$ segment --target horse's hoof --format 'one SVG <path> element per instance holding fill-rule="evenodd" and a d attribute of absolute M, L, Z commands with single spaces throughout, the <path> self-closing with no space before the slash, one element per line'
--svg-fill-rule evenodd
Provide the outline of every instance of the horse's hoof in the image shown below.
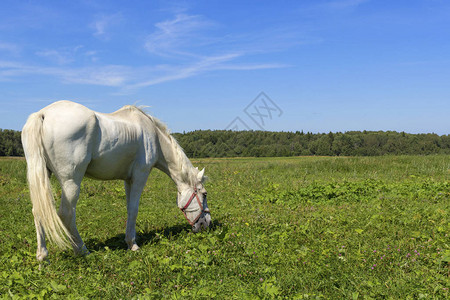
<path fill-rule="evenodd" d="M 132 251 L 136 251 L 140 249 L 138 245 L 136 244 L 135 244 L 129 249 Z"/>
<path fill-rule="evenodd" d="M 74 250 L 76 256 L 86 256 L 90 254 L 91 254 L 88 249 L 87 249 L 85 245 L 83 245 L 81 249 L 82 250 L 78 249 Z"/>
<path fill-rule="evenodd" d="M 47 259 L 48 255 L 48 252 L 46 248 L 45 250 L 44 250 L 37 252 L 36 257 L 39 262 L 42 262 Z"/>
<path fill-rule="evenodd" d="M 40 262 L 42 262 L 46 260 L 47 256 L 48 255 L 44 255 L 38 254 L 40 255 L 36 255 L 37 260 Z"/>

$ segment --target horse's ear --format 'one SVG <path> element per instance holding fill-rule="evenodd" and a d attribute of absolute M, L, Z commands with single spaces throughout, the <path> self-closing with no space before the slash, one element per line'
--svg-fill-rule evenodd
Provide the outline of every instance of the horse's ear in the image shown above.
<path fill-rule="evenodd" d="M 197 178 L 201 183 L 203 180 L 205 168 L 204 168 L 197 174 Z"/>

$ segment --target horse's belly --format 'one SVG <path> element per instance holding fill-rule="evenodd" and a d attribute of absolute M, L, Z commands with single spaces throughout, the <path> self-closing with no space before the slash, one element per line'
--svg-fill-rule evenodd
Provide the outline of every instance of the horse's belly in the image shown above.
<path fill-rule="evenodd" d="M 100 158 L 94 159 L 90 162 L 86 171 L 86 176 L 96 179 L 105 180 L 121 179 L 125 180 L 131 177 L 133 163 L 135 159 L 135 155 L 105 155 Z"/>

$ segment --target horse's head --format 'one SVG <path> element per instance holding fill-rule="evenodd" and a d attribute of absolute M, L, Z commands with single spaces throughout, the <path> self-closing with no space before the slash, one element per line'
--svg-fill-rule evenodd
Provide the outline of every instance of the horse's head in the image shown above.
<path fill-rule="evenodd" d="M 178 197 L 177 202 L 179 207 L 188 221 L 192 228 L 193 232 L 199 232 L 202 228 L 206 228 L 210 226 L 211 222 L 211 217 L 209 209 L 207 203 L 207 192 L 203 185 L 205 179 L 204 174 L 204 169 L 198 172 L 197 177 L 197 182 L 193 187 L 187 186 L 185 189 L 178 193 Z"/>

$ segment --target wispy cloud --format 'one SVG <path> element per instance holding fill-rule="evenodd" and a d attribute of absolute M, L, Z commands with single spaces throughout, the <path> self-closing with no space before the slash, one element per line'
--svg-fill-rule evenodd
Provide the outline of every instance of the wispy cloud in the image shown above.
<path fill-rule="evenodd" d="M 0 81 L 9 81 L 13 78 L 28 75 L 37 75 L 52 76 L 58 78 L 65 83 L 85 84 L 94 85 L 119 87 L 124 85 L 133 72 L 128 67 L 111 65 L 95 67 L 65 68 L 67 67 L 45 67 L 25 64 L 17 62 L 5 61 L 0 61 Z"/>
<path fill-rule="evenodd" d="M 280 41 L 284 38 L 288 39 L 286 31 L 281 36 L 279 31 L 274 33 L 275 38 L 268 37 L 266 34 L 260 33 L 258 38 L 254 38 L 250 33 L 234 36 L 216 32 L 221 25 L 200 15 L 190 15 L 185 12 L 175 14 L 172 18 L 156 23 L 154 31 L 148 35 L 144 47 L 151 54 L 170 59 L 172 64 L 165 67 L 163 71 L 147 79 L 128 86 L 126 88 L 138 88 L 191 77 L 200 74 L 220 70 L 237 70 L 241 71 L 280 68 L 288 67 L 286 64 L 276 63 L 240 63 L 236 61 L 260 52 L 265 48 L 267 52 L 279 50 L 281 46 L 286 48 L 287 44 Z"/>
<path fill-rule="evenodd" d="M 14 55 L 18 55 L 20 51 L 20 47 L 18 45 L 10 43 L 4 42 L 0 42 L 0 51 L 3 52 L 7 52 L 10 54 Z"/>
<path fill-rule="evenodd" d="M 263 25 L 256 27 L 243 28 L 238 34 L 234 31 L 227 32 L 224 25 L 200 15 L 192 15 L 185 12 L 175 14 L 170 18 L 155 24 L 154 29 L 147 37 L 144 45 L 146 50 L 151 54 L 174 59 L 202 59 L 209 56 L 215 57 L 231 53 L 240 53 L 243 57 L 261 53 L 267 53 L 286 50 L 294 46 L 321 43 L 322 39 L 310 35 L 307 30 L 291 23 L 280 23 L 275 26 Z M 369 0 L 339 0 L 323 4 L 338 7 L 357 5 Z"/>
<path fill-rule="evenodd" d="M 124 90 L 128 90 L 150 86 L 172 81 L 183 79 L 209 72 L 222 70 L 235 71 L 244 71 L 268 69 L 285 68 L 290 65 L 273 63 L 251 64 L 247 64 L 229 63 L 243 55 L 235 53 L 237 54 L 230 54 L 219 56 L 206 57 L 194 63 L 188 65 L 174 66 L 165 66 L 158 70 L 154 70 L 153 76 L 147 73 L 147 76 L 151 77 L 150 79 L 138 82 L 137 83 L 125 86 Z"/>
<path fill-rule="evenodd" d="M 54 74 L 62 77 L 65 82 L 70 83 L 81 84 L 96 85 L 116 87 L 120 87 L 124 85 L 130 78 L 133 71 L 129 68 L 124 66 L 114 65 L 106 65 L 108 66 L 94 67 L 82 68 L 67 70 L 59 70 Z"/>
<path fill-rule="evenodd" d="M 156 30 L 148 36 L 144 46 L 150 53 L 162 56 L 193 56 L 193 53 L 189 52 L 193 46 L 198 47 L 205 43 L 207 39 L 200 33 L 203 31 L 215 25 L 214 23 L 201 16 L 197 15 L 178 14 L 172 19 L 163 21 L 155 24 Z"/>
<path fill-rule="evenodd" d="M 229 54 L 220 56 L 212 57 L 207 57 L 197 62 L 190 65 L 184 66 L 170 67 L 166 67 L 165 74 L 156 76 L 154 78 L 147 80 L 128 86 L 127 88 L 137 88 L 154 85 L 161 83 L 190 77 L 215 68 L 220 64 L 231 60 L 239 56 L 239 54 Z"/>
<path fill-rule="evenodd" d="M 81 45 L 77 46 L 38 50 L 33 53 L 42 59 L 29 63 L 5 60 L 0 62 L 0 81 L 6 81 L 18 77 L 30 75 L 51 76 L 67 84 L 82 84 L 115 87 L 124 92 L 168 82 L 184 79 L 215 71 L 244 71 L 283 68 L 290 67 L 286 64 L 266 61 L 249 63 L 247 57 L 263 52 L 271 52 L 290 47 L 300 41 L 292 28 L 285 30 L 279 28 L 275 29 L 266 28 L 257 32 L 244 32 L 240 35 L 231 36 L 227 32 L 223 32 L 224 27 L 217 23 L 201 15 L 188 14 L 185 10 L 177 10 L 171 17 L 154 24 L 153 30 L 148 34 L 143 42 L 144 47 L 150 55 L 159 57 L 160 63 L 151 65 L 131 66 L 100 63 L 101 51 L 89 49 Z M 109 39 L 111 28 L 123 21 L 123 16 L 119 13 L 110 15 L 103 14 L 96 16 L 95 21 L 90 24 L 93 35 L 101 39 Z M 0 52 L 2 46 L 0 42 Z M 4 48 L 8 48 L 5 43 Z"/>
<path fill-rule="evenodd" d="M 98 52 L 93 50 L 88 50 L 82 45 L 78 45 L 73 47 L 66 47 L 55 49 L 46 49 L 38 51 L 35 54 L 40 57 L 44 58 L 49 61 L 58 65 L 67 65 L 76 62 L 80 63 L 85 61 L 94 62 L 98 61 Z"/>
<path fill-rule="evenodd" d="M 37 55 L 43 57 L 47 58 L 52 61 L 56 62 L 57 64 L 62 65 L 68 64 L 74 61 L 72 55 L 66 52 L 64 53 L 60 51 L 54 50 L 42 50 L 44 51 L 40 51 L 36 52 Z"/>
<path fill-rule="evenodd" d="M 208 72 L 220 70 L 237 70 L 241 71 L 280 68 L 284 68 L 289 66 L 282 64 L 236 64 L 228 63 L 241 56 L 237 53 L 218 56 L 206 57 L 193 63 L 181 65 L 174 65 L 146 66 L 138 68 L 134 68 L 120 65 L 110 65 L 91 67 L 77 67 L 69 68 L 65 66 L 49 67 L 23 64 L 19 62 L 5 61 L 0 61 L 0 81 L 10 81 L 14 78 L 29 75 L 49 76 L 54 77 L 67 84 L 79 84 L 105 86 L 120 88 L 123 92 L 163 83 L 187 78 Z"/>
<path fill-rule="evenodd" d="M 96 18 L 91 24 L 90 27 L 94 30 L 93 35 L 99 38 L 108 39 L 110 35 L 110 34 L 109 30 L 113 27 L 119 24 L 123 21 L 123 16 L 119 13 L 115 13 L 117 14 L 113 14 L 107 15 L 106 14 L 98 15 Z"/>

